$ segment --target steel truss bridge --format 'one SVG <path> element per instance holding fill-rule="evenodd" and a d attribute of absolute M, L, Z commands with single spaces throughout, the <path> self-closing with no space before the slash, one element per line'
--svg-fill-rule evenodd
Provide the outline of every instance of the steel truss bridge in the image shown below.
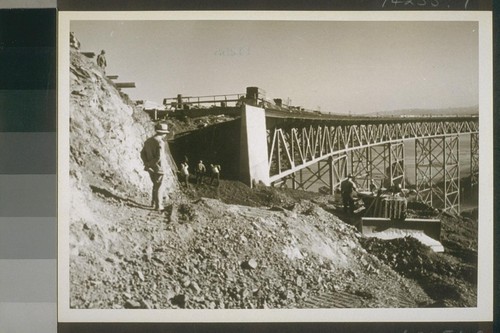
<path fill-rule="evenodd" d="M 382 118 L 368 117 L 363 118 L 351 117 L 338 118 L 321 115 L 301 115 L 295 116 L 266 110 L 266 126 L 268 151 L 269 183 L 275 186 L 283 186 L 305 190 L 320 186 L 326 187 L 332 195 L 340 183 L 349 173 L 355 175 L 357 184 L 362 188 L 368 188 L 370 180 L 374 179 L 377 186 L 387 186 L 398 183 L 404 186 L 406 179 L 405 156 L 405 141 L 411 145 L 414 140 L 415 164 L 415 188 L 419 200 L 434 207 L 439 207 L 452 212 L 460 212 L 460 137 L 470 136 L 470 158 L 471 184 L 477 184 L 479 168 L 478 116 L 424 117 L 386 117 Z"/>

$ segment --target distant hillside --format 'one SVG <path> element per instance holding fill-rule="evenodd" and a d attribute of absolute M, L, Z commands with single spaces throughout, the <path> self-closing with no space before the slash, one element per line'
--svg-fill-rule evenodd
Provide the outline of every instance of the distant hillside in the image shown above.
<path fill-rule="evenodd" d="M 389 115 L 393 116 L 410 115 L 420 116 L 421 115 L 464 115 L 479 114 L 479 109 L 477 105 L 472 107 L 449 108 L 439 109 L 404 109 L 388 111 L 377 112 L 376 115 L 383 116 Z M 370 116 L 374 116 L 375 114 L 372 113 L 364 115 Z"/>

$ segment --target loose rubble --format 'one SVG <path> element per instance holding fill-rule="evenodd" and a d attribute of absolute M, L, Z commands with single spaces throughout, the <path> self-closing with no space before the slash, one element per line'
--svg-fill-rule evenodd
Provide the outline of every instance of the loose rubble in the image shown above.
<path fill-rule="evenodd" d="M 477 265 L 465 264 L 450 256 L 437 254 L 414 238 L 409 237 L 387 240 L 382 240 L 375 238 L 361 238 L 360 243 L 369 253 L 373 254 L 383 262 L 387 264 L 402 276 L 416 280 L 435 301 L 434 306 L 475 306 L 476 302 L 476 296 L 475 289 L 477 285 Z"/>
<path fill-rule="evenodd" d="M 72 264 L 80 268 L 72 271 L 72 306 L 78 308 L 146 308 L 189 308 L 240 309 L 265 308 L 301 308 L 314 296 L 342 291 L 352 295 L 360 295 L 364 306 L 402 306 L 396 299 L 404 297 L 413 306 L 431 301 L 417 285 L 400 277 L 388 267 L 362 249 L 356 238 L 357 231 L 320 208 L 311 213 L 303 214 L 300 209 L 279 211 L 266 208 L 255 208 L 224 204 L 214 199 L 206 199 L 180 204 L 172 204 L 166 213 L 146 212 L 126 206 L 119 210 L 121 215 L 109 215 L 119 206 L 108 203 L 104 197 L 98 201 L 108 209 L 108 221 L 100 221 L 100 230 L 114 243 L 101 247 L 83 232 L 83 223 L 74 223 L 71 228 L 86 238 L 81 240 L 81 248 L 94 250 L 84 255 L 78 250 L 78 256 L 72 257 Z M 302 207 L 314 203 L 303 202 Z M 90 279 L 101 283 L 87 283 Z M 387 286 L 387 279 L 395 281 Z M 170 216 L 178 216 L 173 221 Z"/>

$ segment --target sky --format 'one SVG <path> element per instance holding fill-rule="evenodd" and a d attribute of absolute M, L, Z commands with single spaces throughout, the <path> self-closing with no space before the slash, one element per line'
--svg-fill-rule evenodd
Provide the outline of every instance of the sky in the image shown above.
<path fill-rule="evenodd" d="M 454 107 L 478 106 L 478 23 L 470 21 L 452 22 L 324 21 L 72 21 L 70 27 L 81 43 L 81 50 L 97 52 L 105 49 L 108 66 L 106 73 L 119 75 L 118 82 L 136 82 L 136 88 L 125 90 L 133 100 L 146 100 L 162 103 L 163 98 L 178 96 L 199 96 L 244 93 L 249 86 L 256 86 L 266 91 L 266 98 L 290 99 L 292 105 L 325 112 L 362 114 L 404 109 L 436 109 Z"/>

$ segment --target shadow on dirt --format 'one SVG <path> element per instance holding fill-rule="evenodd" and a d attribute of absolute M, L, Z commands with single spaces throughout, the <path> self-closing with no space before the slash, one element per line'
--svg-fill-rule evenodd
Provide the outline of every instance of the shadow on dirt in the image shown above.
<path fill-rule="evenodd" d="M 105 189 L 90 185 L 90 187 L 93 193 L 96 193 L 104 197 L 114 199 L 120 202 L 122 202 L 131 207 L 146 209 L 152 209 L 150 206 L 138 203 L 130 199 L 121 197 Z"/>

